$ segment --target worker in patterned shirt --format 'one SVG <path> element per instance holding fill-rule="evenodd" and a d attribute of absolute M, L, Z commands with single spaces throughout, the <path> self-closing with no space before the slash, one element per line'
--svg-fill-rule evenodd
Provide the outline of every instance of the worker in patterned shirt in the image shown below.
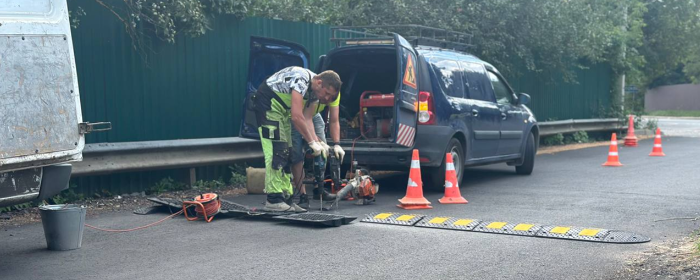
<path fill-rule="evenodd" d="M 274 74 L 261 84 L 253 98 L 260 137 L 264 155 L 266 172 L 265 181 L 265 191 L 267 195 L 264 210 L 271 211 L 298 212 L 307 211 L 291 201 L 294 193 L 291 181 L 291 158 L 292 140 L 291 131 L 292 125 L 296 128 L 315 156 L 323 155 L 325 157 L 330 147 L 319 139 L 315 132 L 312 119 L 316 111 L 318 104 L 328 104 L 337 99 L 341 85 L 340 77 L 334 71 L 327 71 L 317 74 L 300 67 L 293 66 L 285 68 Z"/>

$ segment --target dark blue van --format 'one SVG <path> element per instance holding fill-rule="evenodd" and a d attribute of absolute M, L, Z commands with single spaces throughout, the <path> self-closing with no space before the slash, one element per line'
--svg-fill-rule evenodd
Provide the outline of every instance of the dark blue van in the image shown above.
<path fill-rule="evenodd" d="M 535 117 L 525 105 L 530 97 L 523 93 L 515 93 L 496 68 L 472 55 L 454 50 L 419 45 L 415 47 L 400 35 L 394 34 L 387 39 L 347 41 L 321 57 L 315 71 L 335 70 L 344 82 L 341 91 L 341 144 L 346 151 L 345 166 L 353 160 L 372 170 L 408 170 L 413 149 L 419 149 L 424 186 L 436 189 L 444 188 L 445 154 L 451 152 L 459 180 L 461 181 L 464 167 L 505 162 L 515 167 L 517 173 L 528 175 L 532 173 L 539 136 L 539 131 Z M 251 42 L 250 68 L 248 91 L 253 91 L 265 77 L 286 66 L 293 65 L 308 67 L 308 54 L 301 46 L 283 41 L 252 37 Z M 255 130 L 242 125 L 241 136 L 256 138 Z M 262 61 L 274 61 L 274 67 Z"/>

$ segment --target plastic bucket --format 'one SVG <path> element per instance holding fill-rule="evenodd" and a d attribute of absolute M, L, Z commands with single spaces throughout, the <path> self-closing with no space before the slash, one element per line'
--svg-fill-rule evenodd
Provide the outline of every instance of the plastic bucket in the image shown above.
<path fill-rule="evenodd" d="M 39 207 L 43 227 L 48 249 L 58 251 L 79 249 L 81 246 L 86 214 L 86 207 L 72 204 L 62 204 L 60 205 L 47 205 Z"/>

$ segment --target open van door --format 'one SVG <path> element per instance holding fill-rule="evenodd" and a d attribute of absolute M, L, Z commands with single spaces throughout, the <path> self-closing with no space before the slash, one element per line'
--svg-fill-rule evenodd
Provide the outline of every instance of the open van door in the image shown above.
<path fill-rule="evenodd" d="M 84 133 L 107 130 L 109 123 L 89 123 L 82 120 L 79 88 L 67 4 L 66 0 L 4 0 L 0 6 L 0 88 L 0 207 L 49 198 L 68 187 L 72 167 L 68 163 L 81 160 L 85 141 Z"/>
<path fill-rule="evenodd" d="M 298 44 L 281 40 L 252 36 L 250 40 L 250 48 L 248 77 L 245 92 L 247 97 L 254 93 L 263 81 L 273 74 L 282 69 L 291 66 L 296 66 L 303 67 L 308 69 L 310 64 L 309 59 L 309 54 L 305 48 Z M 248 98 L 245 98 L 242 122 L 240 129 L 240 136 L 253 139 L 259 139 L 259 135 L 256 127 L 252 127 L 246 124 L 246 118 L 255 118 L 255 115 L 246 111 Z"/>
<path fill-rule="evenodd" d="M 43 166 L 53 163 L 81 159 L 84 145 L 84 137 L 80 129 L 82 119 L 76 71 L 66 0 L 54 0 L 26 1 L 14 0 L 2 4 L 0 8 L 0 35 L 0 80 L 0 159 L 0 171 L 30 167 Z"/>
<path fill-rule="evenodd" d="M 394 38 L 394 43 L 396 48 L 399 83 L 395 92 L 395 114 L 396 118 L 395 133 L 395 143 L 408 147 L 413 147 L 416 129 L 417 117 L 418 80 L 417 77 L 417 55 L 411 44 L 401 36 L 397 34 L 393 34 Z"/>

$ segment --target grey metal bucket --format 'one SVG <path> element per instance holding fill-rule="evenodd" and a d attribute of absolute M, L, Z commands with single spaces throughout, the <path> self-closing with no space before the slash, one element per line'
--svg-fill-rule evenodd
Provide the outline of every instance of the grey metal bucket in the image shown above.
<path fill-rule="evenodd" d="M 81 248 L 86 214 L 86 207 L 72 204 L 62 204 L 60 205 L 47 205 L 39 207 L 40 212 L 47 245 L 49 250 L 63 251 L 64 250 L 72 250 Z"/>

